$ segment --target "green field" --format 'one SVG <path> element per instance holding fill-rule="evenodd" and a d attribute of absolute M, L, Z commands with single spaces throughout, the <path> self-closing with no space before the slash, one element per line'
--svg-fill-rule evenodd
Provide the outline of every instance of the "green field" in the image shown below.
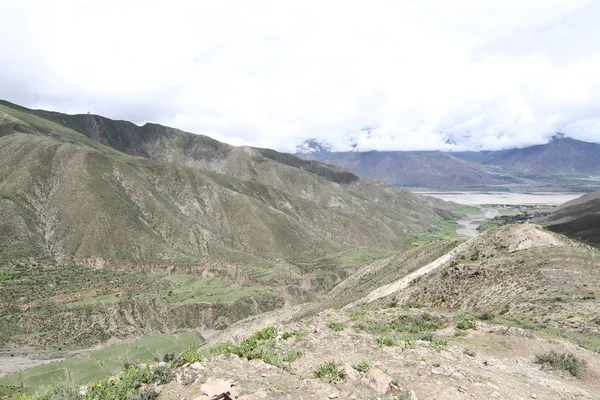
<path fill-rule="evenodd" d="M 99 380 L 116 374 L 121 371 L 126 363 L 144 363 L 149 361 L 162 360 L 165 354 L 173 353 L 177 354 L 190 347 L 201 345 L 205 341 L 194 332 L 187 332 L 177 335 L 170 335 L 162 334 L 149 336 L 135 342 L 110 346 L 92 352 L 79 354 L 60 362 L 53 362 L 35 367 L 20 373 L 13 374 L 0 379 L 0 395 L 13 393 L 16 387 L 29 392 L 56 383 L 65 383 L 69 385 L 76 386 Z"/>
<path fill-rule="evenodd" d="M 436 227 L 436 231 L 428 234 L 416 234 L 411 236 L 410 240 L 410 247 L 416 247 L 425 245 L 433 241 L 451 238 L 455 233 L 455 231 L 458 225 L 454 220 L 443 220 L 438 223 Z"/>

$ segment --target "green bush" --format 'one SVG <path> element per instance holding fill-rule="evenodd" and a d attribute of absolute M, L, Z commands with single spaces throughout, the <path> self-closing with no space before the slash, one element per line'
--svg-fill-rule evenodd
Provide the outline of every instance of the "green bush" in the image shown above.
<path fill-rule="evenodd" d="M 539 364 L 546 364 L 554 368 L 565 370 L 575 377 L 580 377 L 583 370 L 585 368 L 586 362 L 569 353 L 560 354 L 554 351 L 549 351 L 551 352 L 540 354 L 535 356 L 535 362 Z"/>
<path fill-rule="evenodd" d="M 319 365 L 314 371 L 315 377 L 322 379 L 330 383 L 336 383 L 343 382 L 346 378 L 346 374 L 344 370 L 340 368 L 339 364 L 332 360 Z"/>
<path fill-rule="evenodd" d="M 458 316 L 459 320 L 456 324 L 456 328 L 461 330 L 474 329 L 475 329 L 475 322 L 473 317 L 469 315 L 465 314 L 461 314 Z"/>

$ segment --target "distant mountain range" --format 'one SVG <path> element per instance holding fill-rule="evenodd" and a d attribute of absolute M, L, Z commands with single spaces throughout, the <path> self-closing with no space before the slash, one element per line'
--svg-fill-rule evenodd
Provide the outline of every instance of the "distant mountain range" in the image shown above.
<path fill-rule="evenodd" d="M 387 152 L 371 151 L 369 152 L 320 152 L 299 154 L 299 156 L 344 168 L 356 174 L 389 184 L 411 186 L 419 185 L 428 186 L 457 186 L 496 185 L 507 183 L 507 179 L 498 174 L 491 173 L 488 168 L 479 165 L 440 151 L 391 151 Z"/>
<path fill-rule="evenodd" d="M 581 141 L 557 134 L 546 144 L 515 149 L 496 151 L 443 152 L 439 151 L 402 151 L 334 152 L 330 151 L 316 139 L 311 139 L 299 146 L 296 155 L 305 159 L 315 160 L 345 168 L 358 175 L 395 185 L 441 187 L 459 187 L 489 185 L 499 185 L 519 182 L 520 177 L 534 175 L 546 176 L 557 175 L 567 175 L 580 176 L 600 173 L 600 144 Z"/>
<path fill-rule="evenodd" d="M 573 139 L 561 134 L 557 134 L 547 143 L 523 148 L 498 151 L 464 152 L 449 153 L 467 161 L 501 168 L 506 171 L 530 174 L 553 175 L 573 175 L 592 174 L 600 172 L 600 144 Z"/>

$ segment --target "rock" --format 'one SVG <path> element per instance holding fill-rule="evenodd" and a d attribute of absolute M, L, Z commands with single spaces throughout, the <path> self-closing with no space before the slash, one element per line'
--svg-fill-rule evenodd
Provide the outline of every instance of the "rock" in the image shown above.
<path fill-rule="evenodd" d="M 463 352 L 465 354 L 471 357 L 475 357 L 475 352 L 467 348 L 465 348 Z"/>
<path fill-rule="evenodd" d="M 163 361 L 163 362 L 156 363 L 158 364 L 156 366 L 160 368 L 163 368 L 167 366 L 167 363 Z"/>
<path fill-rule="evenodd" d="M 231 381 L 227 381 L 222 379 L 216 378 L 209 378 L 205 383 L 201 385 L 200 390 L 203 394 L 207 395 L 210 398 L 223 394 L 230 392 L 232 386 Z"/>
<path fill-rule="evenodd" d="M 378 394 L 382 395 L 388 392 L 389 387 L 392 382 L 392 378 L 379 369 L 375 368 L 367 372 L 361 381 L 370 387 Z"/>
<path fill-rule="evenodd" d="M 328 396 L 330 400 L 331 399 L 335 399 L 339 397 L 339 393 L 335 393 L 331 394 Z"/>
<path fill-rule="evenodd" d="M 78 390 L 78 395 L 80 396 L 84 396 L 86 394 L 87 390 L 87 386 L 80 386 Z"/>
<path fill-rule="evenodd" d="M 457 380 L 461 380 L 465 379 L 465 376 L 460 372 L 453 372 L 451 375 L 451 377 Z"/>
<path fill-rule="evenodd" d="M 345 370 L 346 375 L 349 380 L 358 380 L 361 378 L 361 374 L 353 368 L 350 364 L 346 363 L 343 366 L 344 372 Z"/>
<path fill-rule="evenodd" d="M 418 398 L 415 392 L 413 391 L 415 390 L 411 390 L 410 392 L 411 398 L 411 400 L 418 400 Z"/>
<path fill-rule="evenodd" d="M 534 393 L 533 395 L 532 393 L 530 397 L 534 399 L 537 399 L 537 394 Z"/>
<path fill-rule="evenodd" d="M 199 362 L 195 362 L 189 366 L 191 367 L 190 368 L 196 371 L 201 371 L 205 370 L 204 366 Z"/>
<path fill-rule="evenodd" d="M 435 367 L 431 369 L 431 373 L 435 375 L 444 375 L 445 373 L 445 372 L 444 368 L 440 367 Z"/>

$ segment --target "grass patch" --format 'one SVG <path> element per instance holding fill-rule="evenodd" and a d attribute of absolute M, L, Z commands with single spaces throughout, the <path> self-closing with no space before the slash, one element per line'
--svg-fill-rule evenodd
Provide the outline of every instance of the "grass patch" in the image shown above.
<path fill-rule="evenodd" d="M 394 338 L 388 337 L 377 337 L 376 340 L 377 344 L 381 346 L 386 346 L 390 347 L 395 345 L 396 344 L 396 340 Z"/>
<path fill-rule="evenodd" d="M 344 323 L 338 322 L 331 322 L 326 325 L 328 328 L 333 330 L 337 332 L 342 331 L 344 330 L 346 326 Z"/>
<path fill-rule="evenodd" d="M 319 365 L 316 368 L 313 372 L 316 378 L 322 379 L 328 382 L 333 384 L 342 382 L 346 379 L 346 375 L 345 371 L 341 368 L 339 364 L 332 360 Z"/>
<path fill-rule="evenodd" d="M 352 364 L 352 368 L 359 372 L 365 373 L 369 371 L 372 367 L 372 365 L 370 362 L 363 360 L 353 365 Z"/>

